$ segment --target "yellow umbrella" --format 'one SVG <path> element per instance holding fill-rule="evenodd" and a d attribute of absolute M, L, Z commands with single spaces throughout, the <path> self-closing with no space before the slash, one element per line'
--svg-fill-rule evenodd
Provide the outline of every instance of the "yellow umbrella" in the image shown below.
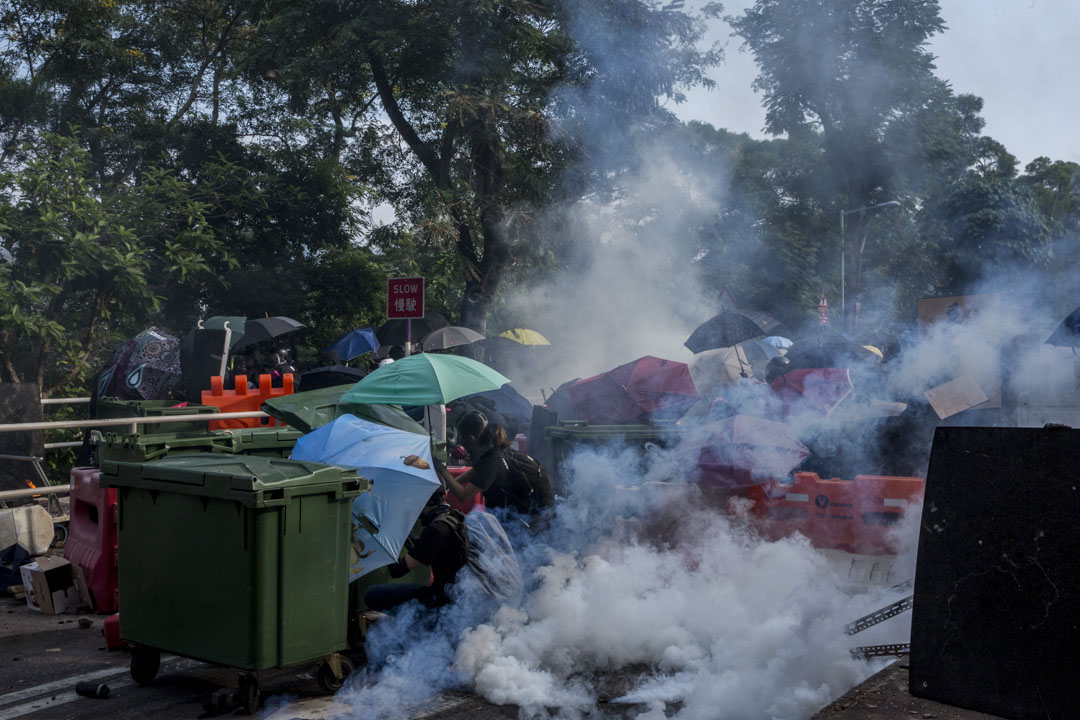
<path fill-rule="evenodd" d="M 516 328 L 499 334 L 499 337 L 505 338 L 526 346 L 550 345 L 551 343 L 542 335 L 536 331 L 530 329 Z"/>

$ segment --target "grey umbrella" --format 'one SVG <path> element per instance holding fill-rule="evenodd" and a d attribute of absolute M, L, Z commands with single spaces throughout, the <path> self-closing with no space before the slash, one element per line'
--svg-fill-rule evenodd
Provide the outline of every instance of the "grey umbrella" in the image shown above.
<path fill-rule="evenodd" d="M 483 335 L 469 328 L 457 326 L 448 326 L 436 330 L 426 336 L 422 342 L 424 350 L 439 350 L 473 343 L 484 339 Z"/>

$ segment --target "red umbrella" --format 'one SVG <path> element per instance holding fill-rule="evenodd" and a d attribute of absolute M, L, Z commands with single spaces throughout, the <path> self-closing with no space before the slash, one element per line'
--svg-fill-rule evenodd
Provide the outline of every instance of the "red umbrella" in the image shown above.
<path fill-rule="evenodd" d="M 569 388 L 570 398 L 579 419 L 600 424 L 619 424 L 662 417 L 676 418 L 682 415 L 699 397 L 686 364 L 650 356 L 646 356 L 606 372 L 577 382 Z"/>
<path fill-rule="evenodd" d="M 698 482 L 703 485 L 728 488 L 746 487 L 784 478 L 811 453 L 799 440 L 790 425 L 746 415 L 735 415 L 694 429 L 672 450 L 675 456 L 695 463 L 698 470 Z"/>
<path fill-rule="evenodd" d="M 770 387 L 780 400 L 779 415 L 783 421 L 813 419 L 825 416 L 854 390 L 849 370 L 840 368 L 816 368 L 792 370 L 773 380 Z"/>

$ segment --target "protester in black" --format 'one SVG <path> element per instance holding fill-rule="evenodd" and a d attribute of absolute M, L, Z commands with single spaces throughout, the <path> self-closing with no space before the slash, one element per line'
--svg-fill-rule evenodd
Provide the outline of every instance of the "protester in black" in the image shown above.
<path fill-rule="evenodd" d="M 465 565 L 467 557 L 467 530 L 462 516 L 445 502 L 446 490 L 441 487 L 432 495 L 420 517 L 422 532 L 403 557 L 388 567 L 391 578 L 400 578 L 419 565 L 427 565 L 432 569 L 433 581 L 430 585 L 411 583 L 381 584 L 369 587 L 364 594 L 364 602 L 370 609 L 383 611 L 415 599 L 430 607 L 439 607 L 451 602 L 447 589 L 454 581 L 460 569 Z"/>
<path fill-rule="evenodd" d="M 470 456 L 473 466 L 457 478 L 441 473 L 450 490 L 460 500 L 466 503 L 482 491 L 487 508 L 509 507 L 524 515 L 537 515 L 545 512 L 553 505 L 553 493 L 546 472 L 530 457 L 513 450 L 504 430 L 498 425 L 488 423 L 486 417 L 477 411 L 464 416 L 457 425 L 458 438 Z"/>

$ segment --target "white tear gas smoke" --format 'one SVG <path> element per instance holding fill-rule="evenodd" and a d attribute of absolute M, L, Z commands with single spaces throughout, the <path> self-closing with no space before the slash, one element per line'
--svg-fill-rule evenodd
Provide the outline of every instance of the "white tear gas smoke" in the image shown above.
<path fill-rule="evenodd" d="M 644 481 L 659 473 L 632 448 L 577 451 L 567 462 L 572 501 L 562 503 L 550 530 L 532 534 L 508 517 L 505 522 L 530 573 L 528 594 L 519 606 L 485 604 L 467 576 L 455 586 L 456 603 L 433 617 L 413 605 L 399 608 L 390 620 L 375 624 L 367 644 L 371 664 L 337 696 L 365 717 L 406 717 L 439 690 L 464 686 L 494 703 L 519 705 L 523 717 L 660 717 L 805 718 L 881 666 L 853 659 L 848 649 L 857 644 L 843 634 L 844 624 L 895 599 L 897 594 L 879 586 L 867 592 L 801 537 L 766 543 L 755 536 L 742 512 L 727 516 L 694 485 Z M 907 635 L 886 639 L 902 643 Z"/>
<path fill-rule="evenodd" d="M 624 484 L 636 481 L 633 453 L 584 451 L 570 459 L 574 504 L 559 515 L 556 534 L 569 534 L 582 544 L 577 552 L 550 551 L 550 561 L 534 573 L 538 584 L 520 608 L 503 607 L 490 621 L 463 634 L 454 667 L 470 678 L 476 691 L 496 703 L 514 703 L 535 716 L 557 707 L 563 717 L 592 714 L 606 682 L 617 676 L 625 689 L 617 702 L 652 707 L 644 717 L 662 717 L 666 705 L 672 717 L 805 718 L 866 676 L 872 667 L 850 656 L 851 639 L 842 633 L 845 624 L 881 604 L 889 591 L 852 595 L 846 579 L 803 538 L 763 543 L 737 514 L 731 518 L 711 507 L 694 485 L 650 483 L 629 491 Z"/>
<path fill-rule="evenodd" d="M 558 355 L 548 352 L 520 368 L 502 368 L 526 396 L 535 395 L 538 387 L 548 390 L 571 378 L 591 376 L 648 354 L 685 363 L 692 355 L 683 345 L 691 330 L 718 310 L 717 303 L 706 301 L 690 260 L 681 229 L 687 215 L 714 217 L 719 207 L 717 196 L 706 197 L 694 189 L 699 184 L 692 168 L 677 163 L 663 152 L 652 150 L 642 159 L 640 172 L 623 180 L 619 199 L 604 205 L 588 199 L 557 211 L 564 226 L 572 227 L 581 246 L 575 252 L 580 261 L 540 286 L 505 297 L 507 310 L 544 334 L 551 341 Z"/>

